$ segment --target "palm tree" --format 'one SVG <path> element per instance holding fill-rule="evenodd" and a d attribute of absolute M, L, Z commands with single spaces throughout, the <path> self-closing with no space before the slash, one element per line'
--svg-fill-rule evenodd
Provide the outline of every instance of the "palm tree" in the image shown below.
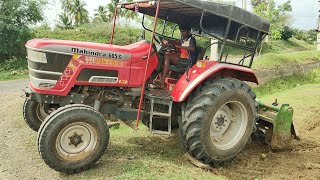
<path fill-rule="evenodd" d="M 100 5 L 98 8 L 99 9 L 95 9 L 96 13 L 94 14 L 95 18 L 96 19 L 100 21 L 101 22 L 108 22 L 110 18 L 109 19 L 109 15 L 108 17 L 109 13 L 106 7 Z"/>
<path fill-rule="evenodd" d="M 80 25 L 89 22 L 89 18 L 88 14 L 89 14 L 85 7 L 87 5 L 82 1 L 84 0 L 61 0 L 62 4 L 62 8 L 64 11 L 64 13 L 69 14 L 69 12 L 72 16 L 74 20 L 75 25 L 79 26 Z"/>
<path fill-rule="evenodd" d="M 70 15 L 65 12 L 59 15 L 59 20 L 60 20 L 57 26 L 62 29 L 71 29 L 72 27 L 72 20 L 70 16 Z"/>
<path fill-rule="evenodd" d="M 125 10 L 124 12 L 123 10 L 121 14 L 123 18 L 124 16 L 125 18 L 130 20 L 131 19 L 135 19 L 137 15 L 137 13 L 133 11 L 129 10 Z M 126 0 L 126 2 L 131 2 L 134 0 Z"/>
<path fill-rule="evenodd" d="M 107 6 L 107 10 L 109 13 L 109 18 L 113 18 L 116 6 L 117 3 L 124 2 L 131 2 L 134 0 L 126 0 L 122 1 L 118 0 L 111 0 L 111 1 Z M 117 13 L 119 17 L 123 17 L 130 20 L 130 19 L 134 19 L 137 16 L 135 12 L 130 10 L 124 10 L 118 9 L 118 12 Z"/>
<path fill-rule="evenodd" d="M 109 11 L 109 17 L 110 19 L 114 17 L 114 13 L 116 8 L 116 4 L 120 2 L 120 0 L 111 0 L 111 2 L 107 4 L 107 8 L 106 6 L 108 13 Z M 121 16 L 121 9 L 118 9 L 118 16 Z"/>
<path fill-rule="evenodd" d="M 62 5 L 62 9 L 66 12 L 70 12 L 70 11 L 72 8 L 73 4 L 73 0 L 61 0 Z"/>

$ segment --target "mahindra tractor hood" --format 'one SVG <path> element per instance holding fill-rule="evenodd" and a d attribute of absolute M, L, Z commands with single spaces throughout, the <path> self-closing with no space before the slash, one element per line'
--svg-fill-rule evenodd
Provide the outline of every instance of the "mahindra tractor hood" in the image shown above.
<path fill-rule="evenodd" d="M 142 41 L 126 46 L 121 46 L 99 43 L 83 42 L 63 40 L 39 39 L 34 39 L 29 41 L 26 43 L 29 74 L 32 89 L 50 89 L 52 88 L 63 89 L 65 85 L 60 87 L 58 83 L 64 80 L 62 75 L 68 74 L 67 70 L 69 69 L 70 63 L 77 63 L 75 66 L 83 62 L 90 65 L 90 64 L 117 67 L 124 67 L 120 65 L 124 63 L 127 67 L 131 65 L 131 59 L 137 56 L 145 56 L 145 52 L 147 52 L 150 45 L 147 41 Z M 84 58 L 82 62 L 78 61 L 72 61 L 72 59 L 76 59 L 75 56 Z M 81 77 L 76 80 L 79 81 L 90 81 L 87 79 L 81 79 Z M 115 78 L 111 78 L 109 82 L 117 80 Z"/>

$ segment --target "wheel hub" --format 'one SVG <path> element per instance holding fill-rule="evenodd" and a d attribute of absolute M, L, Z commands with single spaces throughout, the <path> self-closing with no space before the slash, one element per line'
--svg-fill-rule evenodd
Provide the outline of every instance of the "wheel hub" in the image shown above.
<path fill-rule="evenodd" d="M 213 119 L 210 132 L 212 138 L 215 139 L 215 138 L 217 139 L 221 137 L 228 128 L 231 122 L 230 118 L 228 114 L 228 111 L 230 111 L 230 109 L 228 110 L 227 108 L 223 108 L 219 110 Z"/>
<path fill-rule="evenodd" d="M 70 140 L 69 146 L 70 144 L 71 146 L 71 144 L 75 146 L 76 148 L 80 143 L 84 142 L 83 141 L 81 137 L 84 135 L 80 134 L 80 135 L 75 132 L 73 136 L 67 138 L 71 139 Z"/>
<path fill-rule="evenodd" d="M 57 139 L 57 149 L 59 153 L 67 158 L 75 159 L 77 158 L 81 158 L 81 154 L 85 154 L 93 150 L 97 141 L 97 136 L 94 128 L 88 124 L 79 122 L 80 123 L 73 123 L 61 130 Z"/>
<path fill-rule="evenodd" d="M 41 104 L 39 102 L 36 108 L 36 112 L 35 110 L 37 118 L 42 122 L 43 122 L 48 115 L 45 111 L 44 108 L 44 104 Z"/>
<path fill-rule="evenodd" d="M 236 144 L 237 144 L 243 135 L 248 122 L 248 114 L 246 109 L 243 104 L 237 101 L 231 101 L 220 107 L 214 116 L 211 123 L 210 131 L 210 135 L 213 145 L 221 150 L 225 150 L 231 148 Z"/>
<path fill-rule="evenodd" d="M 218 126 L 223 126 L 225 122 L 225 118 L 227 117 L 224 117 L 226 116 L 222 117 L 222 114 L 220 118 L 219 116 L 217 119 L 217 122 L 216 122 Z"/>

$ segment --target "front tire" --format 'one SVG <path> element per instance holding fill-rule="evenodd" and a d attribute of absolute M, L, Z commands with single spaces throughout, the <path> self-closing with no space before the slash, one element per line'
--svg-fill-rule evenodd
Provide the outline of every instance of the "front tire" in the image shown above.
<path fill-rule="evenodd" d="M 44 110 L 43 106 L 44 105 L 35 101 L 32 101 L 28 99 L 26 99 L 23 106 L 23 116 L 26 123 L 32 130 L 37 131 L 38 131 L 42 123 L 48 115 Z"/>
<path fill-rule="evenodd" d="M 109 141 L 109 129 L 103 116 L 90 106 L 74 104 L 76 105 L 70 105 L 59 109 L 49 116 L 48 117 L 39 129 L 37 143 L 39 152 L 42 158 L 49 167 L 57 171 L 70 174 L 80 172 L 90 168 L 104 153 L 107 148 Z"/>
<path fill-rule="evenodd" d="M 203 85 L 198 87 L 195 93 L 191 95 L 183 110 L 182 121 L 180 129 L 180 133 L 182 137 L 182 143 L 193 157 L 207 164 L 211 164 L 215 167 L 226 165 L 241 151 L 249 140 L 255 125 L 255 121 L 257 117 L 257 113 L 255 103 L 255 95 L 247 84 L 238 80 L 230 78 L 210 80 Z"/>

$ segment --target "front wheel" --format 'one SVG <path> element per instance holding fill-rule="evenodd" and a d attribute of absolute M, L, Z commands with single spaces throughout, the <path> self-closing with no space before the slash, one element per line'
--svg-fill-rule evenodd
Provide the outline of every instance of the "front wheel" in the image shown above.
<path fill-rule="evenodd" d="M 198 87 L 197 91 L 188 100 L 183 111 L 184 112 L 180 129 L 182 137 L 182 142 L 190 154 L 202 162 L 216 166 L 222 166 L 231 161 L 236 154 L 240 152 L 249 140 L 255 125 L 255 122 L 257 115 L 255 103 L 255 95 L 248 85 L 238 80 L 229 78 L 225 78 L 223 79 L 210 80 L 201 87 Z"/>
<path fill-rule="evenodd" d="M 57 171 L 68 173 L 76 173 L 87 169 L 95 163 L 103 154 L 107 148 L 109 141 L 109 130 L 104 118 L 100 113 L 91 107 L 84 105 L 71 105 L 59 109 L 49 116 L 48 117 L 39 129 L 37 142 L 39 151 L 42 158 L 48 166 Z"/>
<path fill-rule="evenodd" d="M 32 130 L 37 131 L 40 127 L 42 123 L 48 115 L 48 114 L 44 109 L 44 104 L 36 102 L 37 101 L 32 101 L 28 99 L 26 99 L 23 106 L 23 116 L 26 123 Z"/>

